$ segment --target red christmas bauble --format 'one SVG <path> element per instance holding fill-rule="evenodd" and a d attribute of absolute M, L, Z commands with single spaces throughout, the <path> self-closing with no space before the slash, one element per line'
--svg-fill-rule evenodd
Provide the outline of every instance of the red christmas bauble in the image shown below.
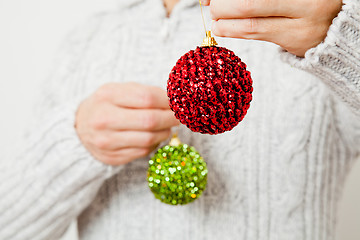
<path fill-rule="evenodd" d="M 170 107 L 174 112 L 177 119 L 193 131 L 202 133 L 213 134 L 218 134 L 233 129 L 245 116 L 252 100 L 252 81 L 250 72 L 246 70 L 246 64 L 232 51 L 222 47 L 210 46 L 212 47 L 198 47 L 194 50 L 189 51 L 179 59 L 173 68 L 169 76 L 167 87 L 167 92 L 170 102 Z"/>

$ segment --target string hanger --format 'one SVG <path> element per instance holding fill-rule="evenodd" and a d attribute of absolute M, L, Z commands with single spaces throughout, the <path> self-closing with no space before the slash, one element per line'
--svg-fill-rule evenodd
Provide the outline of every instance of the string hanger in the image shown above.
<path fill-rule="evenodd" d="M 218 45 L 216 41 L 211 35 L 211 31 L 207 31 L 207 30 L 204 18 L 203 10 L 201 0 L 199 0 L 200 7 L 202 18 L 203 23 L 206 37 L 204 38 L 201 46 L 204 47 L 210 47 Z"/>
<path fill-rule="evenodd" d="M 207 36 L 207 30 L 204 18 L 203 10 L 201 0 L 199 0 L 200 7 L 201 11 L 202 19 L 204 27 L 205 33 Z"/>

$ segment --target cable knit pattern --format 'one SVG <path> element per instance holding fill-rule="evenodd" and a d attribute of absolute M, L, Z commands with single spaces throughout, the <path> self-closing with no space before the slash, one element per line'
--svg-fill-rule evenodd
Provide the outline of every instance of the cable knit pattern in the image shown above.
<path fill-rule="evenodd" d="M 181 0 L 168 19 L 161 0 L 125 0 L 116 12 L 97 15 L 80 29 L 70 34 L 50 78 L 44 85 L 44 91 L 38 105 L 36 122 L 32 126 L 23 143 L 19 145 L 20 153 L 1 160 L 0 205 L 0 239 L 58 239 L 73 219 L 77 217 L 80 239 L 129 239 L 138 240 L 192 239 L 301 240 L 334 240 L 337 203 L 348 171 L 360 152 L 360 123 L 358 114 L 360 110 L 359 61 L 359 1 L 346 1 L 342 11 L 335 20 L 324 43 L 308 51 L 303 60 L 284 52 L 280 53 L 275 45 L 262 42 L 217 38 L 219 44 L 233 50 L 248 66 L 254 80 L 253 101 L 245 119 L 230 132 L 214 136 L 194 133 L 181 125 L 179 134 L 182 141 L 194 146 L 202 154 L 208 165 L 208 185 L 202 197 L 193 203 L 183 206 L 168 206 L 155 199 L 146 183 L 147 158 L 138 159 L 122 167 L 107 166 L 94 159 L 81 144 L 74 128 L 74 119 L 78 103 L 106 82 L 134 82 L 165 87 L 169 72 L 179 57 L 202 42 L 203 30 L 197 0 Z M 207 8 L 204 17 L 210 19 Z"/>
<path fill-rule="evenodd" d="M 307 51 L 304 58 L 299 58 L 282 50 L 283 54 L 283 59 L 292 65 L 299 68 L 310 72 L 316 75 L 321 79 L 337 94 L 349 105 L 353 108 L 354 112 L 360 115 L 360 74 L 359 70 L 360 48 L 360 0 L 343 0 L 344 4 L 342 10 L 334 20 L 330 28 L 326 38 L 323 43 L 319 44 L 318 46 Z"/>

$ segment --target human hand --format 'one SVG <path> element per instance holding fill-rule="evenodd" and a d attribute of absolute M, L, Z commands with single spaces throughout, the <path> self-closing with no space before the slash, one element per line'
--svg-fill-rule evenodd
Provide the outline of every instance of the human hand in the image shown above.
<path fill-rule="evenodd" d="M 289 52 L 303 58 L 306 51 L 311 48 L 316 46 L 324 40 L 330 25 L 341 9 L 342 5 L 342 0 L 202 0 L 203 5 L 207 6 L 210 5 L 210 10 L 214 21 L 212 27 L 212 31 L 216 36 L 261 40 L 271 42 L 277 44 Z"/>
<path fill-rule="evenodd" d="M 83 144 L 96 159 L 108 165 L 122 165 L 149 154 L 162 141 L 169 137 L 171 127 L 180 124 L 169 107 L 168 99 L 165 91 L 157 87 L 149 86 L 133 83 L 108 83 L 99 88 L 96 92 L 82 102 L 79 106 L 76 116 L 76 122 L 75 127 L 79 137 Z"/>

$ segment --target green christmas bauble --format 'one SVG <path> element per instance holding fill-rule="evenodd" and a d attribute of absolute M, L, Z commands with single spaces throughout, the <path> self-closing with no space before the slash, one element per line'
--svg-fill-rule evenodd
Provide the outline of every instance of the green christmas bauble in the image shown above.
<path fill-rule="evenodd" d="M 151 191 L 154 193 L 155 197 L 165 203 L 173 205 L 181 204 L 182 205 L 189 203 L 200 197 L 206 186 L 207 182 L 207 174 L 208 172 L 206 163 L 200 155 L 195 149 L 195 148 L 179 142 L 175 145 L 170 143 L 170 144 L 158 150 L 155 154 L 149 161 L 148 177 L 147 178 Z"/>

